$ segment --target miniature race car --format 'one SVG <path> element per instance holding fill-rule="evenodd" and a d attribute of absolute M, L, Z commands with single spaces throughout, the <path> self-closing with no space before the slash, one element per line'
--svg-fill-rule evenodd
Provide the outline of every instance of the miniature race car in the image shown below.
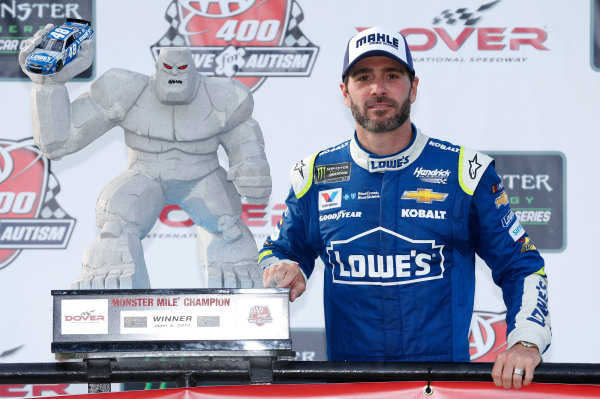
<path fill-rule="evenodd" d="M 89 39 L 93 38 L 94 32 L 90 22 L 84 20 L 68 18 L 65 23 L 49 32 L 32 53 L 27 56 L 26 61 L 26 67 L 28 71 L 37 74 L 47 75 L 56 73 L 75 58 L 82 42 Z"/>

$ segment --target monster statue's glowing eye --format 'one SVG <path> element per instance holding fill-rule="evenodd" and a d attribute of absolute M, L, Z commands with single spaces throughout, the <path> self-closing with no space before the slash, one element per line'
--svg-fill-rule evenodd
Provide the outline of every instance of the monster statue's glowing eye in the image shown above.
<path fill-rule="evenodd" d="M 177 69 L 181 70 L 185 70 L 186 69 L 188 65 L 184 65 L 182 66 L 181 66 Z"/>
<path fill-rule="evenodd" d="M 172 66 L 169 65 L 165 63 L 163 63 L 163 66 L 167 69 L 172 69 Z"/>

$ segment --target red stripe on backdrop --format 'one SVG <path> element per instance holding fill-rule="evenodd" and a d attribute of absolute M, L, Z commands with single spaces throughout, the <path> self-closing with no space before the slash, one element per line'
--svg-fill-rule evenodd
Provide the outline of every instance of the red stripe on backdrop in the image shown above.
<path fill-rule="evenodd" d="M 220 398 L 240 398 L 253 399 L 276 398 L 329 398 L 333 396 L 337 398 L 352 398 L 395 399 L 399 397 L 420 399 L 427 398 L 423 391 L 427 383 L 422 382 L 383 382 L 381 383 L 360 383 L 277 385 L 255 385 L 200 387 L 194 388 L 120 392 L 101 394 L 78 395 L 68 396 L 69 399 L 187 399 Z M 432 399 L 467 399 L 472 398 L 501 399 L 505 398 L 516 399 L 522 398 L 535 399 L 581 398 L 600 398 L 600 385 L 533 384 L 520 390 L 505 390 L 497 387 L 491 383 L 475 382 L 436 382 L 431 385 L 433 392 Z"/>

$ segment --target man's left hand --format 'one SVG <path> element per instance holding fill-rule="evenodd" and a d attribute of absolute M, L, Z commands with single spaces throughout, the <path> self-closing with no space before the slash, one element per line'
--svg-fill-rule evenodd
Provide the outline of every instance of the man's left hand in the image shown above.
<path fill-rule="evenodd" d="M 508 389 L 512 387 L 519 389 L 523 386 L 528 386 L 533 380 L 534 370 L 541 361 L 541 356 L 537 347 L 526 348 L 522 344 L 518 343 L 507 350 L 499 354 L 496 358 L 492 371 L 492 377 L 496 386 Z"/>

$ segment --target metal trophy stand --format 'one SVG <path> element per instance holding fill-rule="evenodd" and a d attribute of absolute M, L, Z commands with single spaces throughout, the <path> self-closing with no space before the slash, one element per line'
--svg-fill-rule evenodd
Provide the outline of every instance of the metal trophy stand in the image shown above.
<path fill-rule="evenodd" d="M 51 349 L 57 360 L 86 360 L 89 368 L 97 369 L 100 375 L 111 361 L 123 361 L 158 360 L 162 361 L 199 360 L 206 366 L 206 361 L 246 360 L 262 369 L 278 359 L 290 360 L 294 358 L 289 330 L 289 289 L 160 289 L 138 290 L 53 290 L 53 339 Z M 110 384 L 90 384 L 89 392 L 110 392 Z"/>

